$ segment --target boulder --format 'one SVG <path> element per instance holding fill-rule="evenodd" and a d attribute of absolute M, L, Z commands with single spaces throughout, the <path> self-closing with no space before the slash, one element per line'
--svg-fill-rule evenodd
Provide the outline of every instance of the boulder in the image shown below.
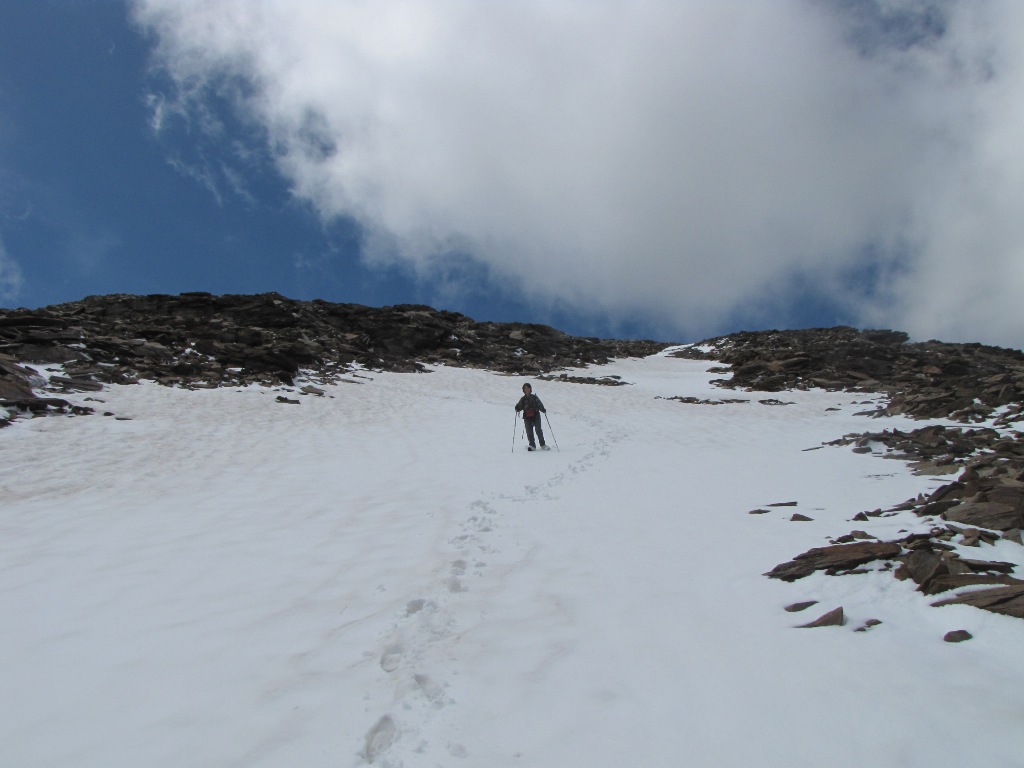
<path fill-rule="evenodd" d="M 950 605 L 969 605 L 996 613 L 1019 618 L 1024 618 L 1024 584 L 1017 584 L 997 587 L 990 589 L 962 593 L 952 598 L 947 599 L 931 604 L 938 607 Z"/>
<path fill-rule="evenodd" d="M 1024 518 L 1021 511 L 1014 506 L 997 502 L 981 501 L 977 502 L 964 502 L 946 509 L 942 514 L 945 519 L 955 522 L 978 527 L 999 530 L 1009 530 L 1024 527 Z"/>
<path fill-rule="evenodd" d="M 793 581 L 805 577 L 818 570 L 835 573 L 841 571 L 853 569 L 861 565 L 878 560 L 889 560 L 897 558 L 903 550 L 899 543 L 891 542 L 859 542 L 859 543 L 839 545 L 811 549 L 796 557 L 791 561 L 778 565 L 765 575 L 786 581 Z"/>
<path fill-rule="evenodd" d="M 944 641 L 950 643 L 960 643 L 972 639 L 973 635 L 966 630 L 960 630 L 948 631 L 944 636 Z"/>
<path fill-rule="evenodd" d="M 843 626 L 845 623 L 845 617 L 843 608 L 841 606 L 830 611 L 811 622 L 800 625 L 796 628 L 816 628 L 832 626 Z"/>

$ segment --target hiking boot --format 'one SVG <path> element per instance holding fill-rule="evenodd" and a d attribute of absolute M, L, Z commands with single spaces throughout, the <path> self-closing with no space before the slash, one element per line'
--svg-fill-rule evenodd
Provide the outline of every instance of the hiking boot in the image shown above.
<path fill-rule="evenodd" d="M 530 451 L 534 451 L 536 450 L 535 446 L 531 445 L 529 445 L 527 450 Z"/>
<path fill-rule="evenodd" d="M 549 446 L 548 446 L 545 444 L 541 444 L 540 449 L 546 451 L 550 450 Z"/>

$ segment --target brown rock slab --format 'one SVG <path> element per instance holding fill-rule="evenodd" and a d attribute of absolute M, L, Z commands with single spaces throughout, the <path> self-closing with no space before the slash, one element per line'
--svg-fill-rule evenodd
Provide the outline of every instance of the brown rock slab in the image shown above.
<path fill-rule="evenodd" d="M 916 549 L 903 559 L 904 564 L 911 579 L 919 585 L 923 585 L 935 577 L 949 573 L 948 565 L 940 555 L 927 549 Z"/>
<path fill-rule="evenodd" d="M 1024 586 L 1024 582 L 1008 576 L 985 574 L 975 574 L 948 574 L 936 576 L 920 587 L 920 591 L 927 595 L 934 595 L 953 590 L 971 586 L 996 584 L 1013 586 L 1018 585 Z"/>
<path fill-rule="evenodd" d="M 794 581 L 809 575 L 817 570 L 849 570 L 873 561 L 898 558 L 902 550 L 900 544 L 893 542 L 860 542 L 858 543 L 815 548 L 795 557 L 792 561 L 778 565 L 765 575 L 786 581 Z"/>
<path fill-rule="evenodd" d="M 1024 585 L 1008 585 L 988 589 L 958 594 L 957 596 L 931 604 L 937 607 L 949 605 L 969 605 L 1000 614 L 1024 619 Z"/>
<path fill-rule="evenodd" d="M 786 606 L 784 610 L 788 612 L 799 612 L 819 603 L 815 599 L 810 601 L 799 602 Z"/>
<path fill-rule="evenodd" d="M 997 502 L 965 502 L 958 505 L 951 507 L 944 512 L 944 517 L 948 520 L 976 527 L 1000 530 L 1008 530 L 1020 527 L 1022 522 L 1022 513 L 1013 506 L 1008 504 Z"/>
<path fill-rule="evenodd" d="M 831 626 L 843 626 L 845 623 L 845 617 L 843 608 L 841 606 L 824 614 L 817 619 L 806 624 L 800 625 L 796 628 L 815 628 Z"/>

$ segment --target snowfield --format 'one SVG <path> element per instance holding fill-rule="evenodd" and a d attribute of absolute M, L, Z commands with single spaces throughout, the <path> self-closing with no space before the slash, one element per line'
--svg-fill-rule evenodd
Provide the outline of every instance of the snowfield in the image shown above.
<path fill-rule="evenodd" d="M 929 599 L 885 572 L 781 582 L 762 576 L 778 563 L 857 528 L 887 540 L 930 527 L 911 513 L 851 523 L 858 512 L 893 506 L 952 479 L 914 476 L 904 463 L 822 444 L 853 432 L 925 426 L 922 422 L 861 417 L 869 398 L 826 392 L 745 393 L 715 388 L 708 364 L 660 355 L 575 373 L 621 376 L 627 387 L 532 381 L 550 416 L 549 453 L 527 453 L 513 409 L 523 378 L 445 367 L 428 374 L 362 373 L 318 396 L 261 388 L 186 391 L 151 385 L 112 387 L 96 395 L 94 417 L 25 419 L 0 432 L 0 762 L 4 768 L 260 768 L 376 765 L 409 768 L 689 766 L 712 768 L 1024 766 L 1024 622 L 962 606 L 931 608 Z M 972 554 L 1024 565 L 1024 548 L 1002 541 Z M 843 627 L 794 629 L 840 605 L 848 618 Z M 740 404 L 695 405 L 664 398 L 750 399 Z M 955 628 L 975 635 L 963 644 L 942 641 Z M 820 602 L 800 614 L 782 608 L 803 599 Z M 794 511 L 814 519 L 791 523 Z M 883 623 L 857 633 L 870 618 Z"/>

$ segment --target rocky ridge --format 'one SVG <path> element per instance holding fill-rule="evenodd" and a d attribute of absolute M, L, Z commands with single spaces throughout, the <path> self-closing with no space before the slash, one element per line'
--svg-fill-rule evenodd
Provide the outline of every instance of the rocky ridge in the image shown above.
<path fill-rule="evenodd" d="M 1024 352 L 972 343 L 958 344 L 933 341 L 910 343 L 906 333 L 888 330 L 858 330 L 848 327 L 786 331 L 743 332 L 709 339 L 676 352 L 676 356 L 717 361 L 727 365 L 732 378 L 719 380 L 722 387 L 776 392 L 785 390 L 814 388 L 887 393 L 890 399 L 880 415 L 906 414 L 916 418 L 948 418 L 962 422 L 983 421 L 1005 406 L 1010 417 L 1019 417 L 1024 406 Z"/>
<path fill-rule="evenodd" d="M 179 295 L 103 295 L 35 310 L 0 310 L 0 407 L 21 411 L 71 410 L 71 406 L 57 397 L 40 397 L 35 390 L 97 391 L 107 384 L 129 384 L 144 380 L 190 388 L 258 384 L 291 386 L 300 370 L 327 382 L 355 369 L 418 372 L 430 363 L 485 368 L 505 373 L 535 375 L 566 367 L 607 362 L 610 358 L 653 354 L 667 345 L 644 341 L 622 341 L 572 337 L 548 326 L 534 324 L 479 322 L 460 314 L 414 304 L 377 308 L 320 301 L 296 301 L 274 293 L 255 295 L 220 295 L 188 293 Z M 23 366 L 27 364 L 61 364 L 64 374 L 43 380 Z"/>

